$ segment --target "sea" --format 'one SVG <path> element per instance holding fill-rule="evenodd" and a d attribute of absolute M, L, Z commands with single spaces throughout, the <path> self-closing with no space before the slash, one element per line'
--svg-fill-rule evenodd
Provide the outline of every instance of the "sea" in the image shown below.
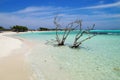
<path fill-rule="evenodd" d="M 77 29 L 76 31 L 72 31 L 67 38 L 64 46 L 56 46 L 57 42 L 55 41 L 56 37 L 56 32 L 54 31 L 48 31 L 32 32 L 24 33 L 15 35 L 30 41 L 36 44 L 26 56 L 27 60 L 31 66 L 31 68 L 33 72 L 33 76 L 35 79 L 36 80 L 120 80 L 120 30 L 93 30 L 92 29 L 91 34 L 85 34 L 77 41 L 80 41 L 86 38 L 94 33 L 96 33 L 96 36 L 82 43 L 79 48 L 71 48 L 71 47 L 73 44 L 75 37 L 75 36 L 78 32 Z M 63 32 L 64 31 L 59 31 L 58 34 L 59 37 L 62 38 Z"/>

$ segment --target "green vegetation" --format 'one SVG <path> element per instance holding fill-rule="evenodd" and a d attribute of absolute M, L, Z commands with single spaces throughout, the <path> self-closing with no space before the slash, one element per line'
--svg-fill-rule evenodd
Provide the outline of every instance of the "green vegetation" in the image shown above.
<path fill-rule="evenodd" d="M 40 27 L 39 29 L 38 27 L 38 31 L 48 31 L 49 29 L 44 27 Z"/>
<path fill-rule="evenodd" d="M 56 29 L 57 28 L 52 28 L 52 29 L 44 27 L 41 27 L 36 30 L 41 31 L 55 31 Z M 57 29 L 62 31 L 64 29 Z"/>
<path fill-rule="evenodd" d="M 4 30 L 4 27 L 0 26 L 0 30 Z"/>
<path fill-rule="evenodd" d="M 17 32 L 23 32 L 28 31 L 28 28 L 25 26 L 21 26 L 17 25 L 12 27 L 11 26 L 11 30 Z"/>
<path fill-rule="evenodd" d="M 4 29 L 4 27 L 0 26 L 0 31 L 1 33 Z"/>

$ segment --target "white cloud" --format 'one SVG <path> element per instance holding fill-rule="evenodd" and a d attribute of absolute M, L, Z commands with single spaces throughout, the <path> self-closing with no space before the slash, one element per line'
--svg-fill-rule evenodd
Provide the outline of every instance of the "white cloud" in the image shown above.
<path fill-rule="evenodd" d="M 117 2 L 109 4 L 105 4 L 94 6 L 81 8 L 82 9 L 94 9 L 101 8 L 105 8 L 116 7 L 120 7 L 120 1 Z"/>
<path fill-rule="evenodd" d="M 102 0 L 98 2 L 100 3 L 98 4 L 103 4 L 104 2 L 104 0 Z"/>
<path fill-rule="evenodd" d="M 47 11 L 50 12 L 52 11 L 63 10 L 67 8 L 58 7 L 46 6 L 42 6 L 38 7 L 28 7 L 22 10 L 17 11 L 16 13 L 24 13 L 37 12 L 45 12 Z"/>
<path fill-rule="evenodd" d="M 120 14 L 107 14 L 109 13 L 98 14 L 99 13 L 101 12 L 94 12 L 97 13 L 97 14 L 90 15 L 84 14 L 77 14 L 75 13 L 69 14 L 69 12 L 64 12 L 67 11 L 73 11 L 77 9 L 75 8 L 71 9 L 67 8 L 57 7 L 29 7 L 27 8 L 26 8 L 22 10 L 17 11 L 9 13 L 0 13 L 0 25 L 7 26 L 19 25 L 23 25 L 32 27 L 35 26 L 35 28 L 42 26 L 49 27 L 54 27 L 53 20 L 53 19 L 55 15 L 55 13 L 57 13 L 60 9 L 61 11 L 59 15 L 63 17 L 62 18 L 61 23 L 64 23 L 65 24 L 75 20 L 76 19 L 83 19 L 83 22 L 88 24 L 84 24 L 86 25 L 90 25 L 94 23 L 99 24 L 96 26 L 99 26 L 100 25 L 101 27 L 100 23 L 103 25 L 105 25 L 101 23 L 104 23 L 104 21 L 107 25 L 107 23 L 110 24 L 112 24 L 112 26 L 115 24 L 111 23 L 108 23 L 110 22 L 108 20 L 113 18 L 118 19 L 120 20 Z M 113 22 L 115 22 L 114 19 Z M 116 23 L 115 25 L 117 25 Z"/>
<path fill-rule="evenodd" d="M 17 11 L 16 13 L 26 13 L 39 11 L 50 10 L 52 8 L 50 7 L 28 7 L 22 10 Z"/>

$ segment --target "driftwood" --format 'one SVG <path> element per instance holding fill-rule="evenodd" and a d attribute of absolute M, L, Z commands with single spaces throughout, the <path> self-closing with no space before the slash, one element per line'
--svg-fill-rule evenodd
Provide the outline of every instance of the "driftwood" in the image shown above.
<path fill-rule="evenodd" d="M 89 26 L 88 29 L 84 30 L 82 28 L 82 21 L 77 22 L 79 23 L 79 28 L 80 28 L 78 32 L 75 37 L 73 45 L 70 47 L 74 48 L 78 48 L 82 43 L 83 42 L 87 40 L 92 38 L 93 37 L 97 35 L 95 34 L 90 35 L 86 38 L 81 40 L 82 41 L 77 41 L 85 34 L 90 34 L 90 30 L 93 30 L 95 26 L 95 24 L 92 24 L 94 25 L 90 28 Z"/>
<path fill-rule="evenodd" d="M 58 31 L 61 27 L 62 26 L 58 23 L 57 19 L 58 21 L 58 19 L 57 15 L 54 19 L 54 23 L 56 27 L 56 41 L 58 44 L 58 46 L 60 46 L 64 45 L 67 38 L 69 36 L 70 32 L 76 29 L 78 30 L 78 32 L 75 36 L 75 38 L 72 46 L 70 47 L 73 48 L 77 48 L 81 45 L 79 44 L 83 44 L 81 43 L 89 39 L 90 39 L 95 36 L 97 35 L 93 34 L 84 39 L 80 41 L 79 41 L 81 37 L 85 34 L 90 34 L 90 30 L 93 30 L 95 26 L 95 24 L 91 27 L 89 27 L 85 30 L 82 29 L 82 20 L 74 20 L 76 21 L 69 23 L 63 30 L 63 34 L 61 39 L 58 33 Z"/>
<path fill-rule="evenodd" d="M 71 31 L 78 27 L 78 25 L 76 26 L 73 25 L 77 22 L 75 21 L 70 23 L 62 30 L 64 30 L 62 38 L 60 39 L 58 32 L 58 31 L 61 27 L 61 26 L 57 21 L 57 17 L 54 18 L 54 23 L 56 27 L 56 41 L 57 41 L 59 46 L 60 46 L 64 45 L 65 41 L 69 35 Z"/>

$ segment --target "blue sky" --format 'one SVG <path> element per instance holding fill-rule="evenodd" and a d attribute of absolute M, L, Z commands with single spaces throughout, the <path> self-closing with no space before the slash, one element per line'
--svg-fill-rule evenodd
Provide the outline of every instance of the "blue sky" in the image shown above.
<path fill-rule="evenodd" d="M 30 28 L 37 28 L 42 26 L 45 27 L 54 28 L 53 20 L 54 18 L 57 14 L 61 17 L 60 22 L 63 26 L 70 22 L 75 20 L 78 19 L 82 19 L 83 23 L 83 27 L 91 26 L 92 24 L 96 24 L 96 29 L 120 29 L 120 0 L 0 0 L 0 26 L 3 26 L 7 28 L 14 25 L 20 25 L 27 26 Z"/>

